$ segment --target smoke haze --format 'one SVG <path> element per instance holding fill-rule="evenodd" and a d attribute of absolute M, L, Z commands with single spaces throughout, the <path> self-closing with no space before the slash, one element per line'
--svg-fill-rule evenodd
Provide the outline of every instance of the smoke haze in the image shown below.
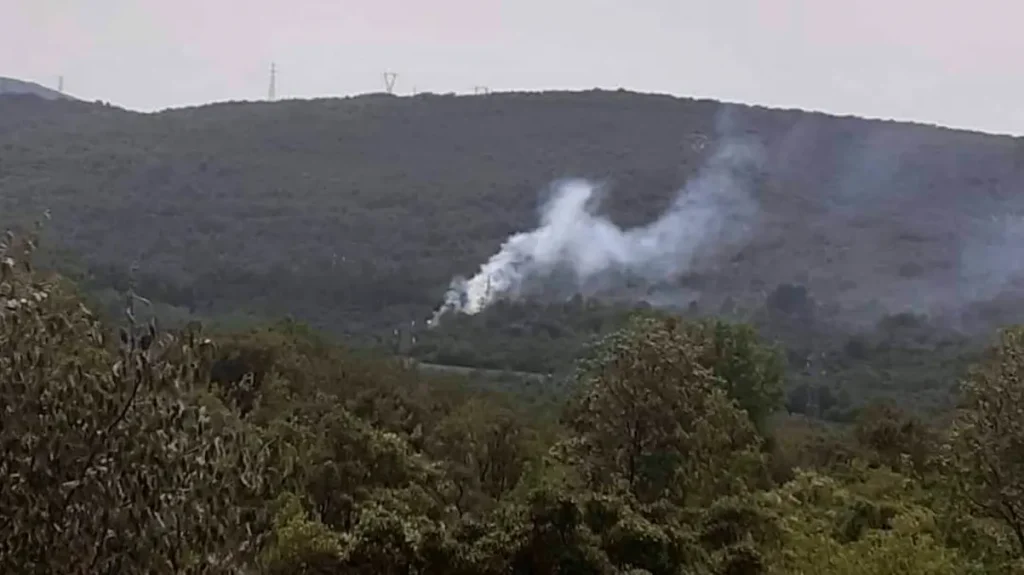
<path fill-rule="evenodd" d="M 728 113 L 721 113 L 717 122 L 719 139 L 699 173 L 679 193 L 670 207 L 656 220 L 644 226 L 623 229 L 600 212 L 602 195 L 607 191 L 601 186 L 581 178 L 556 182 L 549 197 L 540 209 L 540 226 L 531 231 L 515 234 L 469 279 L 458 277 L 453 279 L 444 301 L 430 322 L 434 326 L 446 312 L 457 312 L 475 315 L 499 299 L 516 299 L 544 286 L 554 275 L 569 276 L 576 292 L 585 292 L 607 282 L 611 276 L 636 278 L 647 284 L 667 282 L 701 267 L 726 250 L 738 247 L 749 237 L 759 209 L 752 187 L 762 159 L 761 147 L 750 139 L 730 136 L 732 122 Z"/>
<path fill-rule="evenodd" d="M 581 295 L 679 308 L 698 300 L 701 309 L 714 311 L 726 304 L 753 311 L 764 305 L 771 291 L 784 284 L 803 285 L 831 319 L 856 327 L 870 327 L 883 315 L 904 312 L 924 313 L 957 329 L 985 328 L 1024 314 L 1014 302 L 1024 296 L 1024 265 L 1020 254 L 1024 239 L 1024 197 L 1020 196 L 1024 146 L 1010 147 L 996 139 L 975 134 L 935 132 L 931 128 L 796 115 L 771 126 L 746 109 L 725 104 L 718 108 L 708 136 L 680 132 L 675 140 L 706 145 L 692 147 L 698 169 L 676 195 L 666 199 L 669 207 L 651 222 L 632 227 L 617 225 L 602 201 L 616 194 L 616 213 L 629 210 L 622 198 L 657 197 L 656 190 L 626 186 L 619 190 L 584 178 L 555 181 L 539 209 L 537 228 L 511 235 L 471 278 L 455 277 L 431 324 L 448 312 L 477 314 L 496 301 Z M 979 304 L 989 318 L 979 319 Z"/>

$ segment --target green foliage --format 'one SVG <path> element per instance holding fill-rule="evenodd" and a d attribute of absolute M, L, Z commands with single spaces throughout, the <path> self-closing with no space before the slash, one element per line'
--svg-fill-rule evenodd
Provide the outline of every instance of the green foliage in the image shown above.
<path fill-rule="evenodd" d="M 916 488 L 911 480 L 889 472 L 876 470 L 845 484 L 835 479 L 812 472 L 801 473 L 792 481 L 758 498 L 760 504 L 772 509 L 780 519 L 781 545 L 772 550 L 768 573 L 831 574 L 865 574 L 869 573 L 908 574 L 928 573 L 937 574 L 984 573 L 983 567 L 967 560 L 955 550 L 944 546 L 934 512 L 914 501 Z"/>
<path fill-rule="evenodd" d="M 769 464 L 770 475 L 776 483 L 784 483 L 794 478 L 795 471 L 802 469 L 825 469 L 830 471 L 843 470 L 849 467 L 862 454 L 847 431 L 829 423 L 800 416 L 790 416 L 778 417 L 772 424 Z"/>
<path fill-rule="evenodd" d="M 646 503 L 665 498 L 681 504 L 698 503 L 741 486 L 753 464 L 756 468 L 760 441 L 749 418 L 724 391 L 727 384 L 701 363 L 706 342 L 673 322 L 649 318 L 635 318 L 628 327 L 603 339 L 590 359 L 581 366 L 577 401 L 568 423 L 577 435 L 569 446 L 580 460 L 588 486 L 614 491 L 621 489 Z"/>
<path fill-rule="evenodd" d="M 125 328 L 111 332 L 65 280 L 28 265 L 36 236 L 0 245 L 0 497 L 0 571 L 15 573 L 322 573 L 499 575 L 507 573 L 677 575 L 1024 573 L 1019 517 L 1023 473 L 1020 464 L 1024 329 L 1010 329 L 963 383 L 960 410 L 924 417 L 882 400 L 848 413 L 850 425 L 778 412 L 783 371 L 777 350 L 760 342 L 753 328 L 716 320 L 688 321 L 650 313 L 580 329 L 599 336 L 569 383 L 554 392 L 523 386 L 513 392 L 473 371 L 459 373 L 341 347 L 296 321 L 205 336 L 198 324 L 170 334 L 143 323 L 132 284 L 126 287 Z M 781 297 L 801 295 L 790 288 L 773 299 L 776 313 L 816 319 L 820 309 Z M 918 323 L 902 317 L 883 326 L 891 341 L 920 338 Z M 577 299 L 564 309 L 590 305 Z M 854 356 L 875 344 L 852 348 Z"/>
<path fill-rule="evenodd" d="M 315 572 L 319 568 L 326 565 L 339 566 L 345 543 L 344 538 L 316 519 L 310 518 L 308 513 L 303 509 L 300 499 L 293 494 L 285 493 L 277 503 L 280 507 L 275 516 L 272 542 L 261 559 L 264 567 L 270 573 L 292 573 Z"/>
<path fill-rule="evenodd" d="M 939 438 L 933 429 L 929 428 L 919 417 L 907 413 L 890 402 L 874 402 L 860 413 L 855 424 L 854 434 L 859 444 L 869 449 L 877 461 L 893 468 L 907 467 L 909 471 L 923 472 L 937 454 Z"/>
<path fill-rule="evenodd" d="M 724 383 L 728 396 L 736 401 L 740 408 L 746 411 L 759 430 L 764 430 L 768 417 L 782 406 L 783 388 L 785 368 L 781 355 L 777 349 L 765 346 L 754 328 L 749 325 L 728 323 L 720 320 L 710 320 L 689 324 L 693 339 L 702 343 L 703 351 L 699 361 Z"/>
<path fill-rule="evenodd" d="M 524 426 L 518 417 L 509 410 L 480 399 L 472 399 L 442 419 L 429 441 L 427 452 L 444 464 L 456 494 L 454 504 L 460 512 L 468 508 L 476 508 L 501 499 L 517 487 L 529 464 L 538 461 L 543 452 L 543 445 L 535 431 Z M 468 497 L 485 498 L 470 504 L 464 500 Z"/>
<path fill-rule="evenodd" d="M 201 388 L 210 345 L 191 336 L 179 341 L 149 328 L 121 330 L 119 342 L 108 342 L 105 332 L 88 311 L 56 281 L 31 274 L 25 253 L 9 238 L 0 252 L 0 413 L 4 414 L 0 440 L 0 571 L 15 573 L 145 572 L 152 569 L 177 572 L 223 572 L 251 561 L 262 540 L 261 499 L 271 478 L 263 469 L 269 454 L 258 435 L 213 402 L 195 395 Z"/>
<path fill-rule="evenodd" d="M 1024 437 L 1024 327 L 1004 330 L 984 361 L 975 368 L 963 382 L 961 392 L 961 404 L 950 432 L 947 460 L 956 479 L 960 495 L 984 514 L 1000 520 L 1017 541 L 1017 556 L 1024 556 Z"/>

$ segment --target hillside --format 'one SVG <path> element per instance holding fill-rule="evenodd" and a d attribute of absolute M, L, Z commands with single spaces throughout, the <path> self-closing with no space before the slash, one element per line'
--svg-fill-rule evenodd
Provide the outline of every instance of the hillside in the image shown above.
<path fill-rule="evenodd" d="M 291 316 L 338 334 L 391 337 L 393 330 L 430 316 L 454 275 L 474 273 L 511 233 L 534 228 L 545 188 L 559 177 L 585 177 L 611 184 L 604 208 L 617 225 L 635 226 L 655 219 L 708 160 L 726 117 L 732 133 L 755 139 L 763 153 L 750 191 L 756 210 L 743 221 L 743 241 L 690 269 L 669 285 L 620 284 L 611 295 L 685 307 L 691 304 L 708 313 L 762 309 L 780 289 L 805 290 L 818 316 L 869 329 L 888 313 L 928 312 L 946 327 L 965 327 L 980 316 L 986 329 L 1019 316 L 1015 283 L 1023 261 L 1015 256 L 1024 210 L 1024 140 L 924 126 L 630 93 L 593 91 L 582 93 L 495 94 L 481 97 L 372 95 L 345 99 L 220 104 L 145 115 L 81 102 L 0 98 L 0 218 L 12 223 L 51 210 L 48 236 L 75 257 L 84 284 L 95 291 L 126 286 L 132 265 L 140 294 L 169 305 L 171 314 Z M 553 342 L 575 336 L 572 325 L 588 333 L 605 328 L 584 317 L 552 323 L 561 313 L 540 308 L 487 315 L 461 333 L 497 330 L 512 338 L 543 336 L 523 343 L 530 361 L 563 353 Z M 451 332 L 422 335 L 415 352 L 429 362 L 484 343 Z M 822 339 L 798 317 L 804 342 Z M 484 367 L 529 367 L 502 361 L 485 362 Z"/>
<path fill-rule="evenodd" d="M 612 183 L 607 209 L 617 223 L 629 226 L 653 219 L 705 159 L 696 139 L 713 137 L 719 103 L 624 93 L 595 92 L 406 98 L 374 96 L 332 100 L 217 105 L 146 115 L 76 102 L 0 101 L 3 201 L 0 214 L 35 214 L 47 206 L 53 213 L 52 231 L 95 268 L 114 277 L 138 259 L 156 294 L 173 304 L 210 311 L 242 301 L 258 311 L 288 296 L 287 310 L 327 326 L 386 323 L 425 317 L 437 303 L 452 275 L 473 273 L 510 233 L 534 227 L 539 194 L 555 178 L 579 175 Z M 819 300 L 861 303 L 876 298 L 892 310 L 995 296 L 1020 265 L 1008 260 L 1006 273 L 990 275 L 1016 229 L 1006 218 L 1022 212 L 1023 141 L 931 127 L 733 106 L 733 122 L 762 141 L 767 152 L 755 193 L 759 209 L 754 237 L 727 261 L 687 279 L 697 290 L 743 297 L 790 281 L 807 285 Z"/>
<path fill-rule="evenodd" d="M 43 98 L 47 100 L 70 99 L 70 97 L 55 90 L 48 88 L 36 83 L 4 77 L 0 77 L 0 96 L 11 95 L 34 95 Z"/>

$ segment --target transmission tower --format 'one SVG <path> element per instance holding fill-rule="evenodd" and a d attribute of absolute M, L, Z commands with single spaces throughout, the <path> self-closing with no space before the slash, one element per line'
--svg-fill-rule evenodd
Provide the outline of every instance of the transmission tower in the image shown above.
<path fill-rule="evenodd" d="M 273 102 L 276 98 L 276 63 L 271 63 L 270 72 L 270 77 L 268 93 L 268 100 Z"/>
<path fill-rule="evenodd" d="M 475 86 L 474 89 L 474 94 L 478 94 L 476 95 L 482 94 L 487 95 L 485 94 L 490 94 L 490 89 L 486 86 Z"/>
<path fill-rule="evenodd" d="M 398 74 L 394 72 L 384 72 L 383 76 L 384 80 L 385 89 L 388 94 L 393 94 L 395 84 Z"/>
<path fill-rule="evenodd" d="M 62 74 L 58 79 L 58 92 L 63 93 L 64 91 L 64 77 Z"/>

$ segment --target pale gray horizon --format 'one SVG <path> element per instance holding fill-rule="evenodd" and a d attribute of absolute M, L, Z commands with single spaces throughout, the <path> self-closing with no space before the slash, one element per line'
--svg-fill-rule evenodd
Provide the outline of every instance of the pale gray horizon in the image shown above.
<path fill-rule="evenodd" d="M 230 100 L 266 99 L 271 61 L 278 67 L 278 98 L 332 97 L 383 91 L 383 72 L 397 72 L 396 92 L 472 93 L 477 85 L 496 91 L 624 89 L 868 117 L 913 121 L 1006 134 L 1024 134 L 1024 76 L 1016 63 L 1024 48 L 1024 36 L 1016 30 L 1024 16 L 1024 4 L 1003 0 L 609 0 L 292 0 L 287 2 L 267 0 L 0 0 L 0 75 L 56 86 L 61 75 L 68 94 L 146 112 Z"/>

